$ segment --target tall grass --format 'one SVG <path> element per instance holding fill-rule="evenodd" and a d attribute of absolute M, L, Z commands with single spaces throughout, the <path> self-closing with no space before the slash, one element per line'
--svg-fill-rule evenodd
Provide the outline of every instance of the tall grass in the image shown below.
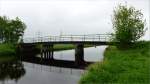
<path fill-rule="evenodd" d="M 90 66 L 89 65 L 88 71 L 84 74 L 83 75 L 79 83 L 80 84 L 150 84 L 150 42 L 146 42 L 148 43 L 140 43 L 138 47 L 137 45 L 136 48 L 127 50 L 119 50 L 115 47 L 114 46 L 110 46 L 105 50 L 104 57 L 105 55 L 104 60 L 103 62 L 99 62 L 94 64 Z"/>

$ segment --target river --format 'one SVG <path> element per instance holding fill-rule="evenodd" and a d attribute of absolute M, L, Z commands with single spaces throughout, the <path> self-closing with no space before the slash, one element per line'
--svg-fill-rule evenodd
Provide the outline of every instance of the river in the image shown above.
<path fill-rule="evenodd" d="M 0 64 L 0 84 L 77 84 L 81 76 L 81 75 L 86 71 L 81 69 L 65 68 L 53 66 L 49 66 L 37 64 L 25 62 L 16 61 L 18 62 L 8 63 L 6 63 Z M 107 46 L 96 46 L 98 47 L 94 47 L 86 48 L 84 49 L 85 53 L 84 55 L 85 61 L 95 62 L 100 61 L 103 59 L 103 53 L 106 47 Z M 54 57 L 55 59 L 64 60 L 74 60 L 74 50 L 67 50 L 63 51 L 60 51 L 54 52 Z"/>

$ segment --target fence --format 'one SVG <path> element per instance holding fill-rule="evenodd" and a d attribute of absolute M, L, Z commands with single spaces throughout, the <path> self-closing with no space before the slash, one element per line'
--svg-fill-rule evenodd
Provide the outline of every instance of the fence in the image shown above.
<path fill-rule="evenodd" d="M 24 43 L 28 43 L 43 42 L 59 42 L 63 41 L 61 42 L 66 41 L 109 41 L 111 36 L 113 35 L 109 34 L 89 34 L 87 35 L 67 35 L 53 36 L 38 37 L 34 38 L 35 37 L 24 38 L 23 41 Z"/>

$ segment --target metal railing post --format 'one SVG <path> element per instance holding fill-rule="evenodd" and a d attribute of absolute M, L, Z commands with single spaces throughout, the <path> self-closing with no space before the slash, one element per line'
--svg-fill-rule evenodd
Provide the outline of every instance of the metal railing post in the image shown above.
<path fill-rule="evenodd" d="M 55 37 L 55 41 L 58 41 L 56 39 L 56 35 Z"/>
<path fill-rule="evenodd" d="M 42 43 L 43 39 L 41 36 L 41 41 Z"/>
<path fill-rule="evenodd" d="M 102 36 L 98 35 L 99 39 L 100 42 L 100 37 Z"/>
<path fill-rule="evenodd" d="M 51 41 L 51 37 L 49 36 L 48 40 L 49 38 L 49 43 Z"/>
<path fill-rule="evenodd" d="M 59 41 L 61 41 L 61 34 L 59 37 Z"/>
<path fill-rule="evenodd" d="M 33 38 L 31 43 L 34 43 L 34 38 Z"/>
<path fill-rule="evenodd" d="M 85 41 L 85 34 L 84 36 L 83 39 L 84 37 L 83 41 Z"/>
<path fill-rule="evenodd" d="M 94 34 L 93 37 L 93 42 L 95 38 L 94 39 Z"/>
<path fill-rule="evenodd" d="M 71 34 L 71 41 L 73 41 L 73 38 Z"/>

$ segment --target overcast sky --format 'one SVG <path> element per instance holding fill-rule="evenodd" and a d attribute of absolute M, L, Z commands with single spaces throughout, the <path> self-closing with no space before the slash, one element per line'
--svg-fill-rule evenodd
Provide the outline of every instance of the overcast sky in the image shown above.
<path fill-rule="evenodd" d="M 53 35 L 59 35 L 61 31 L 63 35 L 64 34 L 95 34 L 106 33 L 110 33 L 112 32 L 112 28 L 111 17 L 113 14 L 113 9 L 120 3 L 124 4 L 126 1 L 129 6 L 133 6 L 137 9 L 141 9 L 141 10 L 144 15 L 145 20 L 146 18 L 147 23 L 147 27 L 150 28 L 148 24 L 149 24 L 149 17 L 150 11 L 149 4 L 149 0 L 0 0 L 0 15 L 5 15 L 9 17 L 10 18 L 14 18 L 18 16 L 23 21 L 24 21 L 27 26 L 27 28 L 25 31 L 25 37 L 33 37 L 37 36 L 38 32 L 40 32 L 42 36 Z M 144 37 L 144 39 L 150 39 L 150 31 L 149 29 Z"/>

